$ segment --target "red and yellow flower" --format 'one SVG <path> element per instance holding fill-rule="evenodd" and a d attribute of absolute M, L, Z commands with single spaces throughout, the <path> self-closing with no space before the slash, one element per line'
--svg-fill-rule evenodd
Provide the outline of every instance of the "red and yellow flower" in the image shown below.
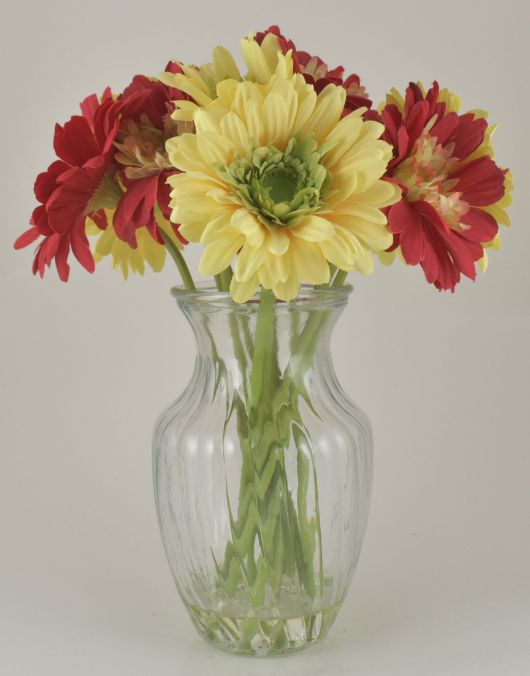
<path fill-rule="evenodd" d="M 52 163 L 46 172 L 39 175 L 35 184 L 35 195 L 40 204 L 33 212 L 30 228 L 15 241 L 15 248 L 22 248 L 42 238 L 35 255 L 33 271 L 43 276 L 45 269 L 55 260 L 60 279 L 67 282 L 69 275 L 68 257 L 70 250 L 86 270 L 93 272 L 97 260 L 108 254 L 112 255 L 114 267 L 127 271 L 143 272 L 143 260 L 147 261 L 155 271 L 161 269 L 165 256 L 165 250 L 159 227 L 180 247 L 185 240 L 178 233 L 178 227 L 169 225 L 169 187 L 166 179 L 176 171 L 167 161 L 165 140 L 179 133 L 179 124 L 172 121 L 173 101 L 185 98 L 183 93 L 143 76 L 136 76 L 122 94 L 115 96 L 107 88 L 101 98 L 93 94 L 81 102 L 81 115 L 73 116 L 64 126 L 56 125 L 54 147 L 59 159 Z M 86 235 L 101 234 L 104 230 L 104 238 L 95 245 L 95 258 Z M 169 64 L 168 70 L 174 72 L 180 70 L 176 64 Z M 140 230 L 141 234 L 139 246 L 137 234 Z"/>
<path fill-rule="evenodd" d="M 394 236 L 393 250 L 399 248 L 404 261 L 411 265 L 420 264 L 427 280 L 438 288 L 454 290 L 462 275 L 476 279 L 475 263 L 485 258 L 484 248 L 498 245 L 497 232 L 499 223 L 509 224 L 504 208 L 510 201 L 511 178 L 508 172 L 499 168 L 494 161 L 490 140 L 493 129 L 489 128 L 484 111 L 472 111 L 465 114 L 459 114 L 460 100 L 447 90 L 440 90 L 437 82 L 426 93 L 420 84 L 410 83 L 404 99 L 394 89 L 387 97 L 386 103 L 379 114 L 371 111 L 368 116 L 381 119 L 385 126 L 384 139 L 394 147 L 394 157 L 389 166 L 388 177 L 400 185 L 403 191 L 403 198 L 391 207 L 388 214 L 389 227 Z"/>
<path fill-rule="evenodd" d="M 155 216 L 155 207 L 159 207 L 164 217 L 169 218 L 169 189 L 166 179 L 176 171 L 168 161 L 164 146 L 167 139 L 179 133 L 178 124 L 171 119 L 175 100 L 182 100 L 185 96 L 180 92 L 161 83 L 138 74 L 121 95 L 123 109 L 121 122 L 115 145 L 118 151 L 114 157 L 123 194 L 116 206 L 116 210 L 112 221 L 117 236 L 133 248 L 137 246 L 136 233 L 139 229 L 145 227 L 154 239 L 163 244 L 157 232 L 157 220 Z"/>
<path fill-rule="evenodd" d="M 301 281 L 323 284 L 334 270 L 372 272 L 372 251 L 387 263 L 398 253 L 408 265 L 421 265 L 428 283 L 453 291 L 463 275 L 475 279 L 477 266 L 487 269 L 487 250 L 500 248 L 499 224 L 510 225 L 506 209 L 511 201 L 512 175 L 495 164 L 486 112 L 475 110 L 461 114 L 459 98 L 436 83 L 426 92 L 421 84 L 411 83 L 403 96 L 393 88 L 378 111 L 370 110 L 371 102 L 356 73 L 345 78 L 343 67 L 330 68 L 321 58 L 301 50 L 274 25 L 240 40 L 246 72 L 240 71 L 232 55 L 222 47 L 214 48 L 212 62 L 197 67 L 171 61 L 158 79 L 137 75 L 120 95 L 106 89 L 101 97 L 92 94 L 81 103 L 81 113 L 55 128 L 54 147 L 57 158 L 36 180 L 34 192 L 39 204 L 33 211 L 30 228 L 14 242 L 17 250 L 37 242 L 33 270 L 41 276 L 54 261 L 62 281 L 68 280 L 70 252 L 91 273 L 98 261 L 108 256 L 125 277 L 130 271 L 143 273 L 146 263 L 157 272 L 164 265 L 167 247 L 178 263 L 185 236 L 206 246 L 200 269 L 220 275 L 219 264 L 237 260 L 233 278 L 234 298 L 245 299 L 260 285 L 286 301 L 296 295 Z M 220 207 L 237 212 L 234 221 L 216 220 Z M 339 204 L 339 196 L 349 189 L 348 198 Z M 375 187 L 367 185 L 366 171 Z"/>
<path fill-rule="evenodd" d="M 352 73 L 344 80 L 344 68 L 340 66 L 332 69 L 319 57 L 297 49 L 293 41 L 283 36 L 278 25 L 272 25 L 265 31 L 256 33 L 256 42 L 261 45 L 266 36 L 271 34 L 277 37 L 279 48 L 284 55 L 291 51 L 293 62 L 293 69 L 295 73 L 301 73 L 308 84 L 312 84 L 318 94 L 329 84 L 343 87 L 346 92 L 345 106 L 343 114 L 345 115 L 359 108 L 364 107 L 370 108 L 372 103 L 361 83 L 358 75 Z"/>

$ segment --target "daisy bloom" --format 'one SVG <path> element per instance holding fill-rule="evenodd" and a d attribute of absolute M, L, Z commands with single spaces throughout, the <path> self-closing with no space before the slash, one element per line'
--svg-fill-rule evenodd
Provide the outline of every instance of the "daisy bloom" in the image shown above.
<path fill-rule="evenodd" d="M 113 268 L 121 273 L 126 280 L 130 272 L 143 275 L 145 271 L 146 264 L 155 272 L 160 272 L 165 265 L 167 250 L 158 237 L 154 237 L 145 225 L 135 231 L 136 244 L 134 248 L 117 236 L 113 223 L 113 213 L 107 209 L 108 225 L 102 232 L 95 222 L 89 220 L 87 224 L 87 235 L 99 235 L 93 247 L 93 255 L 96 263 L 110 256 Z M 164 217 L 159 208 L 155 206 L 155 215 L 158 226 L 177 249 L 183 249 L 183 244 L 180 237 L 170 222 Z"/>
<path fill-rule="evenodd" d="M 330 83 L 344 87 L 346 94 L 345 106 L 343 115 L 362 107 L 370 108 L 372 103 L 367 94 L 365 89 L 361 84 L 359 76 L 355 74 L 350 75 L 344 80 L 344 69 L 341 65 L 332 69 L 319 57 L 297 49 L 293 41 L 283 36 L 278 25 L 272 25 L 265 31 L 256 33 L 256 41 L 261 45 L 267 36 L 274 35 L 277 39 L 279 48 L 283 54 L 291 53 L 293 62 L 294 73 L 301 73 L 308 84 L 312 84 L 318 93 Z"/>
<path fill-rule="evenodd" d="M 120 126 L 114 142 L 114 165 L 120 189 L 120 195 L 112 210 L 106 210 L 107 221 L 100 230 L 97 223 L 89 223 L 89 235 L 100 235 L 93 246 L 95 263 L 110 255 L 114 269 L 120 270 L 126 279 L 131 272 L 143 275 L 146 262 L 156 273 L 165 265 L 166 251 L 160 230 L 164 232 L 178 249 L 187 242 L 178 234 L 178 226 L 170 224 L 169 191 L 166 178 L 176 171 L 168 162 L 165 146 L 165 140 L 187 128 L 186 124 L 174 122 L 171 117 L 174 107 L 173 101 L 187 98 L 185 94 L 169 87 L 157 80 L 137 75 L 118 98 L 121 105 Z M 170 63 L 167 67 L 168 72 L 182 72 L 178 65 Z"/>
<path fill-rule="evenodd" d="M 68 257 L 70 250 L 86 270 L 93 273 L 97 261 L 108 255 L 112 256 L 114 268 L 121 269 L 126 277 L 129 270 L 143 273 L 145 261 L 156 271 L 160 270 L 165 260 L 165 246 L 160 230 L 180 249 L 185 242 L 178 232 L 178 226 L 170 224 L 169 191 L 166 178 L 177 171 L 167 160 L 164 141 L 190 126 L 171 119 L 175 100 L 188 98 L 186 94 L 168 87 L 157 80 L 137 75 L 123 93 L 116 96 L 107 88 L 101 98 L 94 94 L 87 97 L 81 104 L 81 115 L 75 115 L 63 126 L 55 125 L 54 148 L 58 157 L 35 181 L 35 195 L 40 204 L 33 212 L 30 228 L 16 240 L 15 249 L 21 249 L 41 238 L 35 254 L 33 271 L 42 277 L 47 266 L 55 261 L 60 279 L 67 282 L 69 275 Z M 88 235 L 100 235 L 92 251 L 89 243 Z M 182 72 L 176 63 L 166 67 L 172 72 Z M 141 229 L 141 243 L 136 237 Z"/>
<path fill-rule="evenodd" d="M 173 223 L 180 223 L 183 236 L 204 246 L 200 267 L 201 275 L 215 275 L 225 270 L 237 256 L 230 292 L 235 301 L 246 302 L 260 286 L 273 291 L 277 298 L 287 301 L 297 296 L 301 282 L 324 284 L 330 280 L 330 264 L 346 271 L 357 270 L 368 275 L 373 269 L 372 251 L 386 250 L 393 240 L 382 209 L 399 200 L 400 191 L 394 184 L 381 180 L 392 154 L 391 146 L 379 139 L 385 128 L 377 122 L 362 120 L 363 108 L 342 118 L 346 93 L 343 88 L 330 84 L 319 93 L 299 75 L 286 78 L 275 75 L 265 83 L 228 79 L 217 84 L 217 98 L 194 112 L 195 134 L 184 134 L 167 141 L 168 158 L 181 173 L 169 177 Z"/>
<path fill-rule="evenodd" d="M 35 195 L 40 204 L 33 212 L 30 229 L 21 235 L 14 244 L 15 248 L 20 249 L 42 237 L 35 254 L 33 272 L 43 276 L 46 267 L 55 261 L 60 280 L 67 281 L 69 276 L 68 256 L 71 250 L 84 268 L 90 272 L 94 271 L 94 262 L 85 230 L 85 223 L 89 216 L 101 227 L 106 227 L 105 207 L 112 206 L 120 194 L 112 164 L 113 143 L 119 128 L 118 109 L 108 88 L 100 101 L 95 95 L 86 98 L 81 105 L 82 115 L 73 116 L 64 126 L 56 125 L 54 139 L 54 148 L 59 159 L 53 162 L 46 171 L 38 176 L 34 186 Z"/>
<path fill-rule="evenodd" d="M 373 119 L 381 119 L 385 126 L 384 138 L 394 146 L 394 157 L 389 165 L 388 176 L 403 188 L 403 198 L 391 207 L 388 214 L 389 226 L 394 235 L 393 249 L 398 248 L 405 262 L 412 265 L 421 264 L 427 281 L 441 290 L 454 290 L 462 275 L 476 279 L 475 263 L 479 260 L 484 268 L 487 261 L 484 249 L 499 246 L 498 223 L 510 225 L 505 209 L 510 203 L 511 175 L 494 163 L 490 138 L 495 128 L 489 128 L 484 110 L 460 114 L 460 99 L 446 89 L 440 90 L 437 82 L 426 93 L 420 84 L 410 83 L 404 98 L 394 89 L 390 93 L 380 115 L 370 112 Z"/>
<path fill-rule="evenodd" d="M 177 110 L 172 114 L 175 121 L 193 121 L 195 111 L 212 103 L 218 96 L 217 85 L 226 80 L 241 81 L 245 79 L 260 84 L 267 84 L 275 74 L 287 79 L 293 76 L 293 63 L 291 53 L 283 54 L 280 48 L 278 37 L 271 32 L 259 44 L 252 34 L 241 41 L 241 51 L 248 70 L 244 79 L 230 51 L 222 47 L 216 47 L 213 51 L 213 62 L 200 67 L 178 64 L 181 72 L 163 72 L 159 77 L 164 84 L 187 95 L 188 101 L 178 101 Z"/>
<path fill-rule="evenodd" d="M 159 82 L 137 74 L 119 98 L 122 105 L 119 130 L 114 145 L 116 151 L 114 157 L 123 194 L 117 204 L 113 219 L 113 225 L 117 236 L 133 248 L 137 247 L 136 230 L 145 227 L 157 241 L 161 242 L 157 233 L 157 221 L 155 217 L 155 208 L 159 208 L 167 219 L 169 215 L 169 193 L 166 180 L 175 170 L 168 161 L 165 146 L 165 141 L 187 127 L 170 119 L 175 106 L 172 101 L 186 98 L 184 94 Z"/>

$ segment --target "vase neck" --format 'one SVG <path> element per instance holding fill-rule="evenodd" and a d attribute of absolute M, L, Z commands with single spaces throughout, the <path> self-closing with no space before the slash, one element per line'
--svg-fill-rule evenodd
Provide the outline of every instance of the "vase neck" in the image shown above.
<path fill-rule="evenodd" d="M 197 363 L 203 370 L 212 367 L 221 368 L 224 373 L 231 376 L 229 380 L 236 387 L 254 379 L 254 388 L 259 379 L 282 378 L 288 373 L 299 379 L 313 378 L 331 367 L 329 347 L 332 330 L 347 301 L 349 289 L 311 290 L 292 303 L 278 302 L 269 291 L 243 305 L 235 304 L 227 295 L 213 292 L 176 292 L 179 304 L 189 321 L 197 339 Z"/>

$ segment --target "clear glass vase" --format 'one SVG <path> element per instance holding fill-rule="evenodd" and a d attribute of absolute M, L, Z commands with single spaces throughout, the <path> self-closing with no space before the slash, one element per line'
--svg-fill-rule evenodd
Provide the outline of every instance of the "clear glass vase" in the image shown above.
<path fill-rule="evenodd" d="M 371 489 L 372 453 L 370 422 L 339 386 L 330 355 L 330 337 L 335 324 L 348 299 L 350 287 L 331 289 L 302 288 L 298 299 L 284 304 L 265 291 L 244 305 L 236 305 L 227 294 L 206 288 L 195 291 L 173 291 L 197 338 L 197 354 L 194 374 L 186 390 L 159 418 L 154 432 L 154 487 L 162 538 L 177 588 L 196 628 L 207 641 L 230 652 L 259 655 L 280 654 L 304 648 L 323 637 L 333 622 L 348 591 L 359 555 L 366 524 Z"/>

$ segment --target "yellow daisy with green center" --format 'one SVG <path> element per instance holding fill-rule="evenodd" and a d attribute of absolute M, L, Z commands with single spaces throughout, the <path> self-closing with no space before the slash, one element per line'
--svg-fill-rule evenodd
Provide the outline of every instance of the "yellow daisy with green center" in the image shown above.
<path fill-rule="evenodd" d="M 265 83 L 228 79 L 217 84 L 217 97 L 192 113 L 196 133 L 175 137 L 167 141 L 168 160 L 183 173 L 170 176 L 172 217 L 185 239 L 204 245 L 199 272 L 204 275 L 218 275 L 236 262 L 230 290 L 235 301 L 244 302 L 253 296 L 259 286 L 272 290 L 277 298 L 287 301 L 296 297 L 302 282 L 319 285 L 330 281 L 330 265 L 345 271 L 357 270 L 367 275 L 373 271 L 373 252 L 383 251 L 393 243 L 382 208 L 391 205 L 400 198 L 399 188 L 381 179 L 392 156 L 391 147 L 380 139 L 384 127 L 376 122 L 362 120 L 362 109 L 341 119 L 345 98 L 344 88 L 329 84 L 319 95 L 299 74 L 287 78 L 274 75 Z"/>

